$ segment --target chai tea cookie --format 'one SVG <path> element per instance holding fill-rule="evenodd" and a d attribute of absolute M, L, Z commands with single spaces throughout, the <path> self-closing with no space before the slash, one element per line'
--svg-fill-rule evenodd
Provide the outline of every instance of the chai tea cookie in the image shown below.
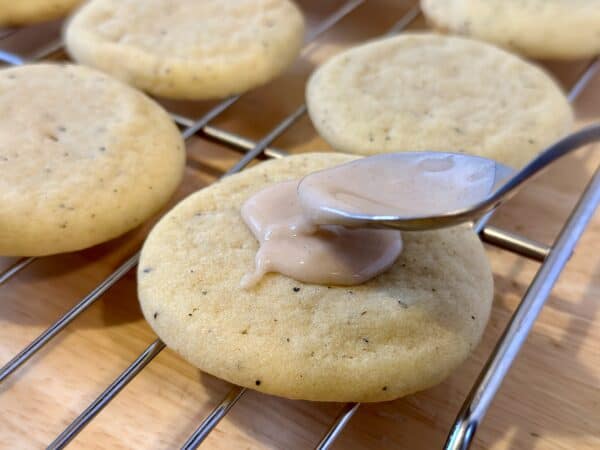
<path fill-rule="evenodd" d="M 11 26 L 26 25 L 56 19 L 66 15 L 79 4 L 83 1 L 81 0 L 0 0 L 0 26 Z"/>
<path fill-rule="evenodd" d="M 138 289 L 142 310 L 148 322 L 166 344 L 204 371 L 239 385 L 290 398 L 323 401 L 379 401 L 393 399 L 438 384 L 467 357 L 479 340 L 487 321 L 492 301 L 492 276 L 482 245 L 472 229 L 460 227 L 431 232 L 403 233 L 404 249 L 392 268 L 362 285 L 341 287 L 306 284 L 276 273 L 267 274 L 255 287 L 245 290 L 240 287 L 241 278 L 253 269 L 258 243 L 242 220 L 239 210 L 246 199 L 271 183 L 298 178 L 311 172 L 350 161 L 353 156 L 331 153 L 317 153 L 293 156 L 267 162 L 227 178 L 188 197 L 164 217 L 151 232 L 143 248 L 138 271 Z"/>
<path fill-rule="evenodd" d="M 600 0 L 421 0 L 421 7 L 426 17 L 434 26 L 451 32 L 469 36 L 491 42 L 526 55 L 537 58 L 572 59 L 591 57 L 600 54 Z"/>
<path fill-rule="evenodd" d="M 463 152 L 491 158 L 513 167 L 521 167 L 548 145 L 568 132 L 573 121 L 571 108 L 565 96 L 555 82 L 542 70 L 505 51 L 488 44 L 463 38 L 424 33 L 403 35 L 383 39 L 356 47 L 335 56 L 314 72 L 308 83 L 306 96 L 310 117 L 320 135 L 338 151 L 369 155 L 378 153 L 422 150 Z"/>
<path fill-rule="evenodd" d="M 15 256 L 37 256 L 77 250 L 94 245 L 118 236 L 142 223 L 161 208 L 178 186 L 183 174 L 185 159 L 184 146 L 177 128 L 163 109 L 140 92 L 100 72 L 80 66 L 41 64 L 0 70 L 0 214 L 0 255 Z"/>
<path fill-rule="evenodd" d="M 80 9 L 67 26 L 65 36 L 68 51 L 75 60 L 107 72 L 139 88 L 159 96 L 183 99 L 203 99 L 220 98 L 240 93 L 265 83 L 279 75 L 298 55 L 303 40 L 304 24 L 300 10 L 290 0 L 144 0 L 92 0 Z"/>

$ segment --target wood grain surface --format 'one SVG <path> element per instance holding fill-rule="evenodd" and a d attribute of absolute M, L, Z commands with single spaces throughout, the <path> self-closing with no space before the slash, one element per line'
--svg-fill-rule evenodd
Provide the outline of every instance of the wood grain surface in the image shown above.
<path fill-rule="evenodd" d="M 478 431 L 473 446 L 477 449 L 600 449 L 600 219 L 595 217 L 573 256 Z M 141 316 L 136 296 L 135 275 L 131 272 L 0 387 L 0 448 L 44 448 L 156 338 Z M 488 246 L 496 283 L 493 313 L 482 342 L 472 356 L 445 382 L 430 390 L 392 402 L 362 405 L 334 446 L 339 449 L 440 449 L 462 402 L 540 264 Z M 230 388 L 227 383 L 202 373 L 167 348 L 108 405 L 70 445 L 75 449 L 165 449 L 179 447 Z M 0 289 L 0 365 L 7 361 L 100 282 L 139 247 L 151 223 L 118 239 L 85 251 L 39 259 Z M 380 35 L 406 12 L 413 2 L 369 0 L 317 41 L 289 71 L 269 85 L 249 93 L 211 124 L 257 140 L 303 102 L 305 80 L 314 67 L 337 51 Z M 304 449 L 314 447 L 343 405 L 285 400 L 249 391 L 205 441 L 206 449 Z M 499 211 L 492 223 L 546 243 L 551 243 L 600 160 L 600 145 L 564 159 Z M 210 183 L 242 155 L 199 135 L 188 142 L 188 170 L 177 199 Z M 305 116 L 274 143 L 275 147 L 292 152 L 329 150 Z M 0 48 L 14 50 L 27 57 L 58 33 L 59 23 L 25 29 L 0 41 Z M 577 127 L 600 119 L 600 76 L 596 75 L 576 102 Z M 311 0 L 300 2 L 311 29 L 344 2 Z M 544 63 L 567 90 L 588 63 L 580 61 L 568 63 Z M 197 119 L 215 103 L 164 102 L 169 109 Z M 422 16 L 408 28 L 425 28 Z M 0 257 L 0 269 L 15 260 Z"/>

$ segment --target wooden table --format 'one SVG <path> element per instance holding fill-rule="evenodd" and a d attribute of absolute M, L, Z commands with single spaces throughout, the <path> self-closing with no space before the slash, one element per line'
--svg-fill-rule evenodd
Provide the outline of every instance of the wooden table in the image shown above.
<path fill-rule="evenodd" d="M 474 449 L 600 449 L 600 221 L 597 216 L 586 232 L 477 433 Z M 0 386 L 0 448 L 39 448 L 49 443 L 156 338 L 141 316 L 136 297 L 135 275 L 132 271 L 22 368 Z M 493 313 L 482 342 L 472 356 L 447 381 L 430 390 L 392 402 L 361 406 L 334 446 L 340 449 L 440 449 L 460 405 L 540 264 L 488 246 L 496 283 Z M 71 444 L 73 448 L 172 448 L 180 446 L 231 387 L 226 383 L 199 371 L 167 348 L 132 381 Z M 151 224 L 114 241 L 85 251 L 39 259 L 0 289 L 0 365 L 6 362 L 107 276 L 138 248 Z M 211 123 L 257 141 L 303 101 L 303 87 L 308 74 L 319 63 L 337 51 L 381 34 L 404 14 L 412 2 L 371 0 L 354 11 L 299 59 L 291 70 L 268 86 L 253 91 Z M 219 449 L 244 448 L 312 449 L 332 422 L 342 405 L 286 400 L 249 391 L 208 437 L 204 447 Z M 600 160 L 600 153 L 590 148 L 560 162 L 501 210 L 492 223 L 550 244 Z M 210 183 L 241 155 L 201 136 L 190 140 L 187 175 L 177 199 Z M 305 116 L 273 144 L 291 152 L 330 149 L 317 135 Z M 57 24 L 25 30 L 1 41 L 0 47 L 29 54 L 59 28 Z M 576 102 L 577 126 L 600 120 L 600 76 L 596 75 Z M 546 64 L 567 90 L 586 66 L 586 61 Z M 301 1 L 311 29 L 344 2 Z M 165 101 L 168 108 L 197 119 L 214 103 L 185 104 Z M 419 29 L 425 27 L 421 16 L 408 28 Z M 14 259 L 0 258 L 0 268 L 7 267 Z"/>

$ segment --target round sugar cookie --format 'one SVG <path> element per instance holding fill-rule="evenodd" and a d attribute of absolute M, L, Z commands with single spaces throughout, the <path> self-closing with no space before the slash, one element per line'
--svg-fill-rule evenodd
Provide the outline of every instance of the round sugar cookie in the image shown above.
<path fill-rule="evenodd" d="M 570 104 L 555 82 L 542 70 L 505 51 L 488 44 L 463 38 L 424 33 L 402 35 L 376 41 L 356 47 L 335 56 L 315 71 L 308 82 L 306 96 L 310 117 L 320 135 L 338 151 L 367 155 L 390 152 L 426 150 L 464 152 L 491 158 L 513 167 L 521 167 L 548 145 L 568 132 L 573 120 Z"/>
<path fill-rule="evenodd" d="M 253 270 L 258 243 L 240 217 L 240 207 L 247 198 L 270 183 L 297 178 L 312 172 L 349 161 L 353 156 L 331 153 L 292 156 L 267 162 L 223 180 L 188 197 L 164 217 L 151 232 L 143 248 L 138 271 L 138 289 L 142 310 L 149 323 L 166 344 L 202 370 L 236 384 L 283 397 L 321 401 L 379 401 L 393 399 L 438 384 L 464 360 L 477 343 L 487 322 L 492 300 L 492 276 L 482 245 L 473 231 L 465 226 L 440 231 L 403 234 L 405 249 L 390 270 L 362 285 L 341 287 L 305 284 L 279 274 L 267 274 L 257 286 L 248 290 L 239 287 L 243 275 Z"/>
<path fill-rule="evenodd" d="M 600 0 L 421 0 L 421 7 L 428 20 L 438 28 L 488 41 L 529 56 L 537 58 L 570 59 L 590 57 L 600 54 Z"/>
<path fill-rule="evenodd" d="M 113 238 L 137 226 L 160 209 L 178 186 L 183 174 L 185 159 L 184 146 L 177 128 L 163 109 L 140 92 L 100 72 L 80 66 L 41 64 L 0 70 L 0 244 L 0 255 L 15 256 L 38 256 L 82 249 Z"/>
<path fill-rule="evenodd" d="M 139 88 L 159 96 L 182 99 L 205 99 L 220 98 L 240 93 L 263 84 L 278 76 L 297 56 L 303 41 L 304 23 L 300 10 L 289 0 L 144 0 L 91 0 L 75 14 L 65 30 L 65 38 L 68 51 L 75 60 L 107 72 Z"/>
<path fill-rule="evenodd" d="M 0 0 L 0 26 L 11 26 L 26 25 L 56 19 L 66 15 L 79 4 L 83 1 L 81 0 Z"/>

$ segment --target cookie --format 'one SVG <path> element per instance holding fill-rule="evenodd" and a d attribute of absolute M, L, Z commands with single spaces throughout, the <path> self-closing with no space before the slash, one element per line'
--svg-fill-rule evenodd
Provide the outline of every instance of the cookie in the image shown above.
<path fill-rule="evenodd" d="M 368 155 L 387 152 L 428 150 L 463 152 L 491 158 L 513 167 L 523 166 L 545 147 L 568 132 L 574 118 L 568 101 L 555 82 L 542 70 L 505 51 L 488 44 L 463 38 L 426 33 L 414 33 L 383 39 L 356 47 L 335 56 L 315 71 L 308 82 L 306 96 L 310 117 L 319 134 L 338 151 Z"/>
<path fill-rule="evenodd" d="M 56 19 L 65 16 L 79 4 L 83 1 L 81 0 L 0 0 L 0 26 L 11 26 L 26 25 Z"/>
<path fill-rule="evenodd" d="M 138 293 L 144 315 L 152 327 L 167 345 L 204 371 L 239 385 L 288 398 L 322 401 L 379 401 L 393 399 L 438 384 L 464 360 L 477 343 L 487 322 L 492 300 L 492 276 L 482 245 L 471 228 L 460 227 L 431 232 L 403 233 L 405 249 L 391 269 L 362 285 L 341 287 L 305 284 L 279 274 L 267 274 L 257 286 L 247 290 L 240 287 L 242 276 L 253 269 L 258 244 L 241 218 L 240 207 L 247 198 L 270 183 L 297 178 L 314 171 L 349 161 L 353 156 L 331 153 L 313 153 L 273 160 L 229 177 L 188 197 L 167 214 L 153 229 L 143 247 L 138 272 Z"/>
<path fill-rule="evenodd" d="M 140 92 L 100 72 L 80 66 L 41 64 L 0 70 L 0 193 L 0 256 L 38 256 L 82 249 L 116 237 L 137 226 L 158 211 L 166 202 L 177 187 L 182 177 L 185 160 L 184 146 L 177 128 L 163 109 Z"/>
<path fill-rule="evenodd" d="M 92 0 L 80 9 L 67 26 L 64 34 L 67 48 L 71 56 L 77 61 L 103 70 L 139 88 L 159 96 L 182 99 L 205 99 L 220 98 L 243 92 L 268 82 L 282 72 L 298 55 L 303 40 L 304 24 L 302 14 L 290 0 L 229 0 L 225 2 L 217 0 L 147 0 L 142 2 L 135 0 Z"/>
<path fill-rule="evenodd" d="M 430 23 L 444 30 L 488 41 L 534 58 L 571 59 L 590 57 L 600 54 L 600 0 L 421 0 L 421 8 Z"/>

